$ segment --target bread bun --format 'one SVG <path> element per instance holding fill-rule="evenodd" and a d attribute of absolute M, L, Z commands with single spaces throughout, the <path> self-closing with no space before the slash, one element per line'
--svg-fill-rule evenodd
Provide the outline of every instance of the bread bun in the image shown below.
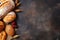
<path fill-rule="evenodd" d="M 17 17 L 16 16 L 15 12 L 12 11 L 8 13 L 3 19 L 3 20 L 5 23 L 9 23 L 13 21 L 15 21 L 13 20 Z"/>
<path fill-rule="evenodd" d="M 6 40 L 6 38 L 7 36 L 5 31 L 1 31 L 3 32 L 0 32 L 0 40 Z"/>

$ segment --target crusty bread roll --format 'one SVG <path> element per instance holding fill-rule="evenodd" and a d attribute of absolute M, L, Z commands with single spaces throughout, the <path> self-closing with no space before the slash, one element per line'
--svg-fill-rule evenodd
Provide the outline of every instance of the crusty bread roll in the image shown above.
<path fill-rule="evenodd" d="M 12 0 L 8 0 L 4 1 L 4 0 L 3 1 L 1 0 L 2 5 L 1 3 L 0 8 L 0 19 L 4 17 L 8 12 L 12 10 L 15 6 L 14 2 Z"/>
<path fill-rule="evenodd" d="M 15 20 L 16 16 L 15 12 L 12 11 L 8 13 L 3 19 L 3 20 L 5 23 L 9 23 Z"/>
<path fill-rule="evenodd" d="M 13 26 L 9 24 L 7 25 L 6 26 L 5 30 L 7 34 L 7 35 L 12 36 L 13 36 L 15 32 L 13 27 L 11 27 Z"/>

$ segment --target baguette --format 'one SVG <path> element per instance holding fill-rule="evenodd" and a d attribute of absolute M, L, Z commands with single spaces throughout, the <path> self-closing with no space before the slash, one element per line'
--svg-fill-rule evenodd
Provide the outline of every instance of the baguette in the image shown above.
<path fill-rule="evenodd" d="M 3 1 L 2 0 L 3 4 L 1 4 L 0 9 L 0 19 L 4 17 L 9 11 L 13 10 L 13 9 L 15 6 L 14 2 L 11 0 L 6 0 L 5 2 Z"/>

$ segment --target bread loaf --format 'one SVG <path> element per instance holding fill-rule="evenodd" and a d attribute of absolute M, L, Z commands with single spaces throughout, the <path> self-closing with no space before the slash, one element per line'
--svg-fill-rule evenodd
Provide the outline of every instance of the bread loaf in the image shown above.
<path fill-rule="evenodd" d="M 1 3 L 0 8 L 0 19 L 4 17 L 9 11 L 13 10 L 13 9 L 15 6 L 14 2 L 12 0 L 8 0 L 4 1 L 4 0 L 3 1 L 1 0 L 2 5 Z"/>

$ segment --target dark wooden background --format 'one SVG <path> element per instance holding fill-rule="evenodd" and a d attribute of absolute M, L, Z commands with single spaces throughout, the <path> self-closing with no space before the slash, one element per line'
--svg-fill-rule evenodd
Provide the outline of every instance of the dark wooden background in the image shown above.
<path fill-rule="evenodd" d="M 23 8 L 23 12 L 17 13 L 17 20 L 18 30 L 16 31 L 18 35 L 19 33 L 20 36 L 21 37 L 16 40 L 56 40 L 56 36 L 57 36 L 55 32 L 54 32 L 52 27 L 54 27 L 50 24 L 53 24 L 51 22 L 52 14 L 55 7 L 56 9 L 56 2 L 57 4 L 59 0 L 58 1 L 54 0 L 20 0 L 22 3 L 20 7 L 22 10 Z"/>

